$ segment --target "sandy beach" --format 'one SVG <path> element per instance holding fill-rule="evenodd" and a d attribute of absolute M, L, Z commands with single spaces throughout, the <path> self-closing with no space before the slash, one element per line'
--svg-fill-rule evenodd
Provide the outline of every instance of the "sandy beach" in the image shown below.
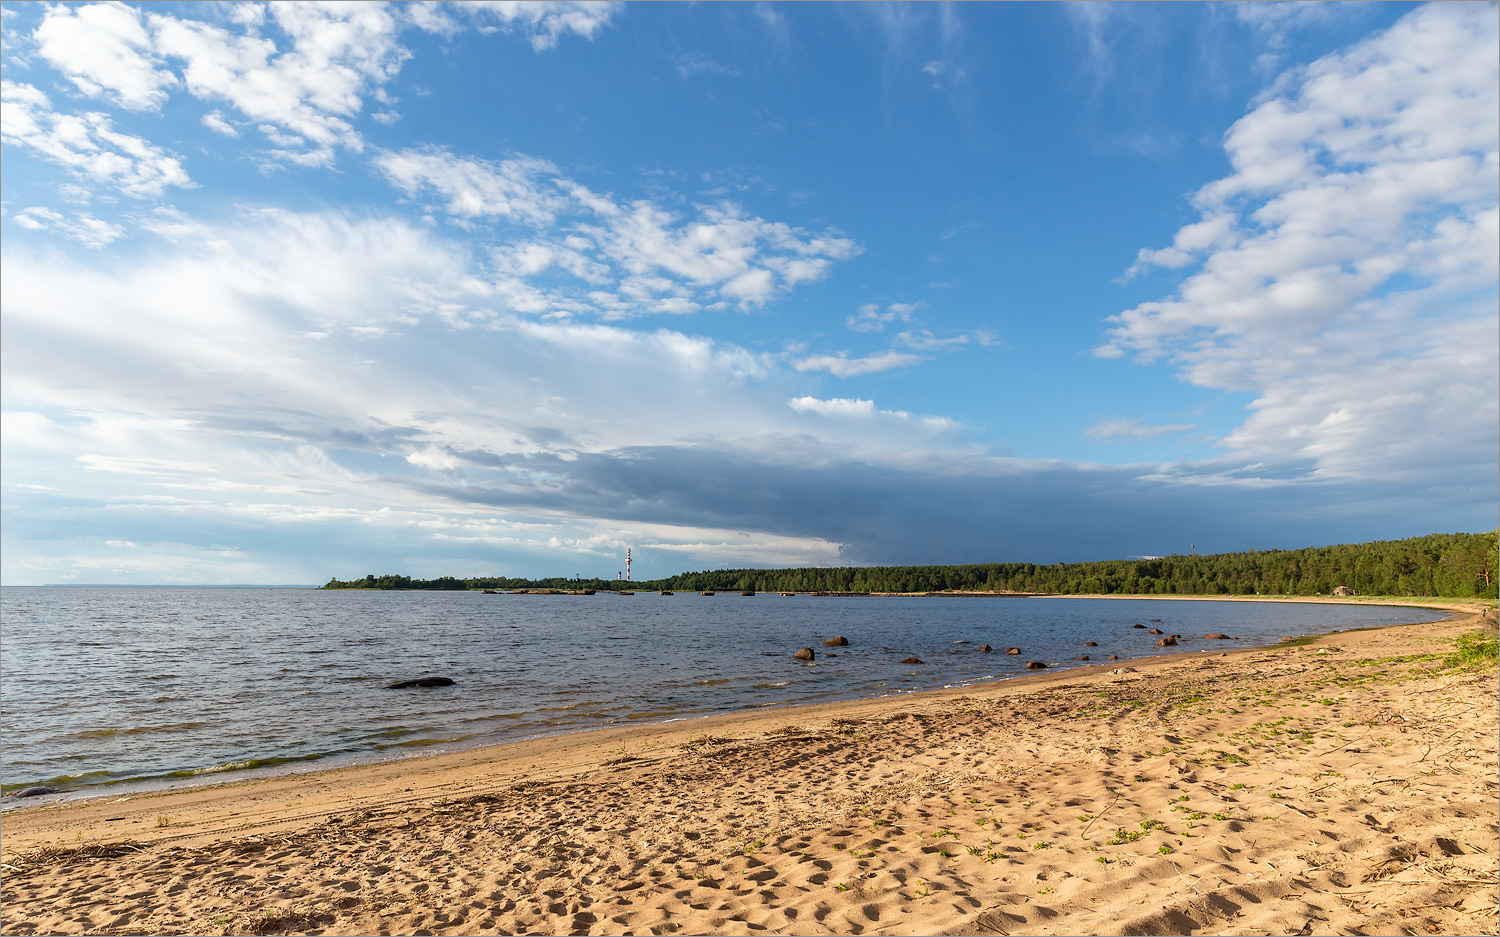
<path fill-rule="evenodd" d="M 1211 652 L 1049 673 L 965 689 L 572 734 L 441 756 L 177 791 L 9 811 L 0 822 L 4 867 L 0 922 L 5 933 L 628 934 L 1497 934 L 1497 672 L 1447 666 L 1455 635 L 1494 623 L 1474 606 L 1443 623 L 1341 633 L 1257 649 L 1226 641 Z"/>

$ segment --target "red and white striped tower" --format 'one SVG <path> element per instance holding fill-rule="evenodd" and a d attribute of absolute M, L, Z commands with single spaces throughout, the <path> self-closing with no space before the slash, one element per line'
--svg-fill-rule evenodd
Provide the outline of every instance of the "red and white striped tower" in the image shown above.
<path fill-rule="evenodd" d="M 631 548 L 627 547 L 626 558 L 625 577 L 626 581 L 631 581 Z"/>

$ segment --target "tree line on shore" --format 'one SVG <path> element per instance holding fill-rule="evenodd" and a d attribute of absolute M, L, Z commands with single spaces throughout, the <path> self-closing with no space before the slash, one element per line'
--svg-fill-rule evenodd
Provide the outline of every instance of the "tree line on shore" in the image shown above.
<path fill-rule="evenodd" d="M 1497 531 L 1478 533 L 1435 534 L 1399 540 L 1306 548 L 1052 564 L 1007 563 L 925 566 L 704 570 L 655 580 L 628 582 L 596 579 L 479 577 L 421 580 L 399 575 L 370 576 L 346 581 L 331 578 L 323 589 L 425 590 L 530 589 L 617 591 L 624 590 L 816 592 L 1010 592 L 1072 594 L 1306 595 L 1329 594 L 1341 586 L 1357 594 L 1496 598 L 1497 585 Z"/>

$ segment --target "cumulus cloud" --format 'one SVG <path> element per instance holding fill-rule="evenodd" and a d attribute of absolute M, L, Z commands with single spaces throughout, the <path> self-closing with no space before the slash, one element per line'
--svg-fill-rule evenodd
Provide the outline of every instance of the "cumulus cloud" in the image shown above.
<path fill-rule="evenodd" d="M 30 230 L 53 230 L 90 248 L 100 248 L 123 236 L 125 232 L 123 228 L 96 218 L 86 212 L 76 213 L 70 218 L 44 207 L 32 207 L 19 212 L 14 219 L 14 223 Z"/>
<path fill-rule="evenodd" d="M 846 326 L 854 332 L 880 332 L 887 325 L 897 321 L 905 323 L 910 321 L 914 313 L 925 304 L 919 303 L 891 303 L 882 310 L 878 304 L 865 304 L 860 307 L 856 315 L 845 318 Z"/>
<path fill-rule="evenodd" d="M 379 153 L 371 162 L 389 183 L 409 196 L 430 192 L 442 198 L 447 213 L 462 218 L 499 217 L 539 225 L 550 224 L 567 203 L 567 198 L 549 181 L 558 175 L 557 169 L 545 161 L 524 157 L 498 161 L 458 157 L 437 147 Z"/>
<path fill-rule="evenodd" d="M 167 100 L 168 90 L 179 83 L 175 74 L 162 66 L 139 9 L 121 4 L 94 3 L 79 7 L 60 5 L 49 6 L 34 36 L 39 54 L 87 95 L 109 98 L 122 107 L 134 110 L 156 110 Z"/>
<path fill-rule="evenodd" d="M 83 93 L 135 111 L 160 110 L 174 90 L 183 89 L 198 99 L 231 108 L 244 121 L 261 129 L 275 158 L 307 166 L 332 166 L 338 149 L 361 152 L 365 140 L 354 124 L 370 95 L 386 104 L 381 89 L 396 75 L 410 54 L 400 41 L 401 30 L 410 27 L 450 34 L 463 28 L 445 9 L 420 3 L 394 9 L 382 3 L 239 3 L 226 16 L 212 21 L 114 3 L 90 3 L 77 6 L 49 6 L 33 36 L 39 55 Z M 562 35 L 572 33 L 591 39 L 619 12 L 614 3 L 469 2 L 457 6 L 466 23 L 524 34 L 538 52 L 555 46 Z M 218 108 L 201 119 L 212 130 L 233 138 L 240 132 Z M 390 125 L 400 116 L 388 108 L 372 114 L 375 121 Z"/>
<path fill-rule="evenodd" d="M 570 179 L 547 161 L 521 156 L 495 161 L 426 148 L 379 153 L 373 161 L 380 175 L 411 198 L 437 196 L 439 207 L 458 223 L 511 222 L 537 229 L 536 236 L 511 237 L 494 248 L 496 289 L 508 296 L 514 311 L 555 315 L 597 314 L 613 320 L 648 313 L 683 314 L 710 308 L 757 307 L 805 282 L 823 279 L 835 262 L 855 256 L 861 250 L 854 241 L 832 230 L 817 233 L 750 215 L 729 201 L 701 206 L 688 218 L 646 200 L 622 201 Z"/>
<path fill-rule="evenodd" d="M 624 4 L 602 0 L 562 0 L 556 3 L 549 0 L 471 0 L 455 7 L 481 21 L 490 20 L 528 36 L 533 49 L 540 52 L 555 47 L 564 33 L 573 33 L 591 41 L 622 9 Z"/>
<path fill-rule="evenodd" d="M 1142 251 L 1131 273 L 1153 266 L 1193 268 L 1174 295 L 1119 313 L 1098 356 L 1169 360 L 1194 384 L 1257 394 L 1248 420 L 1222 440 L 1231 450 L 1281 465 L 1304 464 L 1317 476 L 1396 476 L 1446 465 L 1492 465 L 1497 441 L 1497 260 L 1500 256 L 1500 90 L 1497 7 L 1490 5 L 1432 5 L 1416 9 L 1386 31 L 1289 74 L 1224 136 L 1234 173 L 1206 185 L 1192 197 L 1203 219 L 1181 230 L 1170 248 Z"/>
<path fill-rule="evenodd" d="M 0 134 L 6 142 L 29 149 L 47 161 L 62 166 L 81 179 L 118 190 L 133 197 L 160 197 L 168 186 L 188 187 L 193 184 L 178 158 L 138 137 L 116 130 L 110 118 L 102 113 L 62 114 L 54 111 L 48 96 L 30 84 L 3 81 L 0 91 L 6 105 L 0 112 Z"/>

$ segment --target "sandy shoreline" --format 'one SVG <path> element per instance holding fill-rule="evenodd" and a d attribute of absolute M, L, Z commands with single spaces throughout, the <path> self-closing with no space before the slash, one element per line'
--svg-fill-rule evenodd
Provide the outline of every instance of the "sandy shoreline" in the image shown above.
<path fill-rule="evenodd" d="M 0 826 L 5 865 L 0 920 L 6 933 L 1230 933 L 1496 933 L 1496 674 L 1443 667 L 1453 636 L 1477 626 L 1472 611 L 1445 622 L 1336 634 L 1298 645 L 1129 661 L 1130 674 L 1100 666 L 945 691 L 591 731 L 442 755 L 208 787 L 6 812 Z"/>

